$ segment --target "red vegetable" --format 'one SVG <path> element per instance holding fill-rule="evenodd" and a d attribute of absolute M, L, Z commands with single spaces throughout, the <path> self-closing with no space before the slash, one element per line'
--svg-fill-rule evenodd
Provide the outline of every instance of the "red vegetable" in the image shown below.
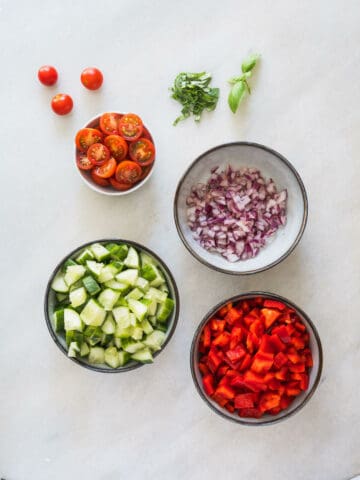
<path fill-rule="evenodd" d="M 46 65 L 41 67 L 38 71 L 38 78 L 41 83 L 46 86 L 50 86 L 54 85 L 57 82 L 58 76 L 57 70 L 52 66 Z"/>
<path fill-rule="evenodd" d="M 309 382 L 309 371 L 313 363 L 309 343 L 309 336 L 301 319 L 293 310 L 277 300 L 258 298 L 225 305 L 206 324 L 200 337 L 199 352 L 199 369 L 203 378 L 204 391 L 223 408 L 244 417 L 260 418 L 263 414 L 276 415 L 289 406 L 295 397 L 308 388 Z"/>

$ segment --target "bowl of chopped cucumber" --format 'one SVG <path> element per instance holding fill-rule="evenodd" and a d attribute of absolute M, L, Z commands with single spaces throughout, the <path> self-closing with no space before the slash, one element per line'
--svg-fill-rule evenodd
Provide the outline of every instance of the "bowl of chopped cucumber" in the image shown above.
<path fill-rule="evenodd" d="M 166 265 L 157 255 L 147 248 L 133 241 L 114 239 L 106 239 L 87 243 L 72 251 L 57 266 L 51 276 L 46 289 L 45 300 L 45 319 L 51 336 L 61 351 L 73 361 L 86 368 L 100 372 L 121 372 L 135 369 L 147 363 L 151 363 L 169 342 L 176 328 L 179 312 L 179 298 L 178 291 L 174 278 Z"/>

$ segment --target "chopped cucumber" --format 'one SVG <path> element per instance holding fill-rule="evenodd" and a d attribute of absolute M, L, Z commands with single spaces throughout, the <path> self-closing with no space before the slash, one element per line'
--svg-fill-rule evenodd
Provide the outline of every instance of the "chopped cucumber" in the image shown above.
<path fill-rule="evenodd" d="M 101 272 L 104 267 L 104 265 L 103 263 L 99 263 L 95 261 L 91 260 L 87 260 L 89 261 L 86 261 L 86 266 L 88 270 L 91 274 L 95 276 L 95 277 L 97 280 Z"/>
<path fill-rule="evenodd" d="M 76 330 L 80 332 L 83 330 L 83 324 L 79 314 L 74 310 L 72 309 L 67 308 L 65 309 L 64 310 L 64 326 L 65 330 Z"/>
<path fill-rule="evenodd" d="M 84 287 L 80 287 L 80 288 L 71 291 L 69 295 L 70 302 L 72 307 L 75 308 L 85 303 L 87 299 L 87 296 L 86 291 Z"/>
<path fill-rule="evenodd" d="M 61 272 L 58 272 L 55 276 L 51 284 L 51 288 L 55 291 L 57 292 L 64 293 L 68 292 L 69 288 L 65 281 L 64 276 L 65 275 Z"/>
<path fill-rule="evenodd" d="M 102 325 L 106 315 L 106 311 L 100 306 L 98 302 L 93 299 L 90 299 L 80 314 L 80 317 L 86 325 L 98 326 Z"/>
<path fill-rule="evenodd" d="M 109 366 L 113 368 L 117 368 L 120 366 L 120 362 L 119 353 L 116 347 L 109 347 L 105 350 L 104 355 L 105 363 L 109 365 Z"/>
<path fill-rule="evenodd" d="M 139 267 L 139 256 L 135 249 L 132 247 L 130 247 L 128 251 L 128 254 L 125 260 L 124 261 L 125 266 L 129 267 L 127 268 L 131 268 L 138 269 Z"/>
<path fill-rule="evenodd" d="M 101 328 L 104 333 L 107 334 L 113 334 L 115 333 L 116 325 L 112 314 L 109 312 L 107 315 L 105 320 Z"/>
<path fill-rule="evenodd" d="M 82 282 L 85 288 L 90 295 L 93 296 L 97 294 L 101 291 L 101 288 L 95 279 L 90 275 L 88 275 L 82 279 Z"/>
<path fill-rule="evenodd" d="M 168 328 L 167 322 L 174 308 L 174 303 L 169 294 L 169 286 L 157 261 L 145 252 L 139 252 L 135 247 L 113 242 L 105 244 L 98 243 L 83 249 L 75 259 L 69 258 L 61 267 L 52 282 L 51 287 L 56 294 L 52 318 L 53 330 L 66 341 L 69 356 L 88 359 L 91 364 L 105 364 L 112 368 L 119 368 L 131 360 L 144 363 L 153 362 L 152 353 L 160 350 L 165 339 Z"/>
<path fill-rule="evenodd" d="M 91 251 L 97 260 L 101 262 L 103 260 L 108 259 L 111 255 L 109 250 L 102 245 L 98 243 L 91 245 L 90 248 Z"/>
<path fill-rule="evenodd" d="M 98 299 L 99 303 L 103 306 L 106 311 L 111 311 L 116 303 L 120 296 L 120 292 L 117 292 L 109 288 L 108 288 L 104 290 L 99 294 Z"/>
<path fill-rule="evenodd" d="M 54 312 L 53 315 L 54 328 L 56 333 L 62 332 L 64 329 L 64 309 L 59 309 Z"/>
<path fill-rule="evenodd" d="M 90 350 L 88 359 L 89 363 L 94 364 L 103 364 L 105 361 L 105 352 L 103 348 L 101 347 L 91 347 Z"/>
<path fill-rule="evenodd" d="M 141 321 L 144 319 L 147 312 L 147 306 L 137 300 L 131 299 L 132 298 L 128 299 L 129 308 L 135 315 L 138 320 Z"/>
<path fill-rule="evenodd" d="M 84 265 L 86 264 L 87 260 L 92 260 L 94 257 L 93 253 L 88 249 L 86 249 L 75 259 L 77 263 Z"/>
<path fill-rule="evenodd" d="M 160 350 L 163 343 L 164 343 L 166 335 L 165 333 L 159 330 L 155 330 L 147 336 L 143 343 L 154 351 Z"/>
<path fill-rule="evenodd" d="M 68 352 L 68 356 L 71 357 L 76 357 L 79 352 L 80 354 L 80 347 L 78 342 L 71 342 L 69 346 Z"/>
<path fill-rule="evenodd" d="M 65 276 L 64 277 L 65 283 L 69 286 L 70 286 L 76 282 L 84 276 L 86 270 L 84 266 L 75 264 L 76 265 L 69 265 L 66 270 Z"/>
<path fill-rule="evenodd" d="M 136 269 L 128 269 L 121 272 L 116 275 L 116 280 L 117 280 L 122 283 L 133 286 L 136 284 L 138 277 L 138 270 Z"/>
<path fill-rule="evenodd" d="M 135 353 L 131 355 L 131 359 L 143 363 L 153 363 L 153 357 L 151 352 L 149 348 L 142 348 L 144 349 L 138 351 Z"/>
<path fill-rule="evenodd" d="M 166 298 L 164 302 L 160 304 L 156 313 L 157 319 L 157 321 L 162 322 L 166 322 L 168 318 L 172 312 L 174 307 L 174 300 L 170 298 Z"/>

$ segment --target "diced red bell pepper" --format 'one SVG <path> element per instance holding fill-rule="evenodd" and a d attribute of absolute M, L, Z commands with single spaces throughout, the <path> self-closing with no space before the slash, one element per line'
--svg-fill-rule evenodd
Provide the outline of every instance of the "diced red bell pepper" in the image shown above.
<path fill-rule="evenodd" d="M 271 380 L 267 382 L 267 384 L 271 390 L 277 391 L 281 388 L 281 384 L 279 380 L 275 378 L 272 378 Z"/>
<path fill-rule="evenodd" d="M 281 369 L 281 367 L 282 367 L 287 364 L 288 360 L 287 356 L 282 352 L 279 352 L 275 355 L 274 360 L 274 364 L 276 368 Z"/>
<path fill-rule="evenodd" d="M 264 334 L 264 326 L 262 322 L 258 319 L 252 322 L 249 327 L 249 331 L 253 333 L 259 338 Z"/>
<path fill-rule="evenodd" d="M 301 338 L 297 337 L 292 337 L 292 345 L 297 349 L 295 350 L 300 350 L 304 349 L 305 345 L 305 341 Z"/>
<path fill-rule="evenodd" d="M 250 327 L 252 323 L 260 318 L 260 313 L 258 308 L 254 308 L 244 316 L 243 319 L 244 322 L 247 327 Z"/>
<path fill-rule="evenodd" d="M 205 363 L 201 362 L 199 362 L 198 367 L 199 365 L 199 369 L 202 374 L 202 375 L 206 375 L 209 374 L 209 369 Z"/>
<path fill-rule="evenodd" d="M 229 359 L 232 362 L 236 362 L 240 360 L 246 355 L 246 351 L 243 346 L 239 345 L 238 346 L 231 350 L 228 350 L 225 354 Z"/>
<path fill-rule="evenodd" d="M 267 329 L 271 327 L 276 320 L 278 319 L 281 314 L 282 313 L 277 310 L 267 308 L 263 308 L 262 310 L 261 308 L 261 313 L 264 319 L 265 326 Z"/>
<path fill-rule="evenodd" d="M 230 334 L 227 332 L 222 332 L 216 336 L 212 343 L 212 345 L 220 347 L 225 347 L 229 344 L 230 340 Z"/>
<path fill-rule="evenodd" d="M 207 365 L 214 374 L 222 362 L 222 360 L 218 353 L 215 349 L 211 348 L 208 354 L 207 363 Z"/>
<path fill-rule="evenodd" d="M 262 416 L 262 412 L 259 409 L 255 408 L 247 408 L 239 410 L 239 413 L 238 413 L 240 417 L 256 418 L 260 418 Z"/>
<path fill-rule="evenodd" d="M 255 407 L 254 406 L 254 394 L 250 393 L 246 393 L 242 394 L 239 394 L 235 396 L 234 403 L 236 409 L 249 408 Z"/>
<path fill-rule="evenodd" d="M 210 374 L 208 374 L 204 376 L 202 380 L 204 389 L 207 395 L 211 396 L 213 395 L 215 391 L 214 386 L 214 379 L 212 375 Z"/>
<path fill-rule="evenodd" d="M 229 366 L 228 365 L 224 365 L 220 367 L 219 367 L 216 374 L 218 376 L 216 377 L 221 377 L 225 376 L 228 370 L 229 370 Z"/>
<path fill-rule="evenodd" d="M 238 310 L 234 308 L 230 308 L 227 313 L 225 317 L 226 322 L 230 325 L 234 325 L 234 323 L 238 320 L 240 320 L 242 315 L 241 314 Z"/>
<path fill-rule="evenodd" d="M 272 367 L 274 360 L 274 355 L 271 353 L 267 353 L 258 351 L 254 357 L 254 359 L 250 369 L 258 373 L 264 373 L 268 371 Z"/>
<path fill-rule="evenodd" d="M 283 410 L 289 407 L 292 402 L 293 402 L 293 398 L 290 397 L 286 395 L 283 395 L 281 398 L 280 402 L 280 406 L 282 410 Z"/>
<path fill-rule="evenodd" d="M 233 328 L 230 335 L 230 343 L 229 345 L 230 349 L 233 349 L 238 345 L 242 338 L 242 328 L 238 326 L 237 327 L 233 327 Z"/>
<path fill-rule="evenodd" d="M 300 394 L 301 393 L 301 389 L 296 387 L 285 387 L 285 389 L 287 396 L 294 396 L 294 397 Z"/>
<path fill-rule="evenodd" d="M 289 365 L 289 368 L 290 372 L 297 373 L 301 373 L 305 372 L 305 364 L 301 362 L 302 363 L 292 364 L 294 365 Z"/>
<path fill-rule="evenodd" d="M 299 383 L 300 389 L 304 391 L 308 389 L 309 383 L 309 376 L 305 373 L 303 373 L 298 375 L 301 375 L 300 381 Z"/>
<path fill-rule="evenodd" d="M 263 378 L 262 376 L 250 370 L 246 371 L 243 377 L 243 381 L 246 387 L 255 392 L 257 392 L 262 391 L 267 389 L 267 385 L 264 383 Z"/>
<path fill-rule="evenodd" d="M 281 398 L 279 394 L 268 392 L 266 392 L 261 396 L 259 404 L 259 409 L 264 412 L 270 410 L 279 406 Z"/>
<path fill-rule="evenodd" d="M 274 408 L 273 408 L 268 411 L 268 413 L 272 414 L 273 415 L 277 415 L 282 410 L 281 406 L 279 406 Z"/>
<path fill-rule="evenodd" d="M 286 328 L 289 335 L 291 337 L 296 331 L 295 327 L 291 324 L 287 324 L 289 325 L 286 325 Z"/>
<path fill-rule="evenodd" d="M 221 407 L 225 407 L 225 406 L 228 402 L 228 400 L 222 396 L 221 396 L 214 394 L 212 398 L 213 398 L 214 401 L 218 403 Z"/>
<path fill-rule="evenodd" d="M 219 313 L 219 316 L 223 318 L 226 315 L 230 308 L 232 308 L 232 303 L 229 303 L 227 304 L 220 309 L 218 313 Z"/>
<path fill-rule="evenodd" d="M 234 413 L 235 409 L 235 408 L 232 403 L 229 402 L 223 407 L 231 413 Z"/>
<path fill-rule="evenodd" d="M 210 322 L 210 327 L 213 332 L 215 332 L 220 333 L 224 331 L 226 323 L 225 320 L 221 320 L 216 318 L 213 318 Z"/>
<path fill-rule="evenodd" d="M 249 368 L 252 362 L 252 358 L 250 354 L 246 354 L 239 368 L 239 371 L 243 371 Z"/>
<path fill-rule="evenodd" d="M 301 358 L 299 354 L 295 352 L 291 351 L 289 351 L 288 353 L 287 351 L 287 356 L 291 363 L 296 364 L 301 362 Z"/>
<path fill-rule="evenodd" d="M 279 322 L 285 324 L 290 324 L 292 321 L 292 319 L 289 312 L 285 312 L 279 319 Z"/>
<path fill-rule="evenodd" d="M 302 322 L 296 321 L 294 324 L 295 328 L 301 332 L 305 332 L 306 331 L 306 327 Z"/>
<path fill-rule="evenodd" d="M 282 302 L 274 300 L 269 299 L 265 299 L 263 303 L 264 307 L 274 309 L 274 308 L 279 310 L 282 311 L 286 309 L 286 307 Z"/>
<path fill-rule="evenodd" d="M 288 377 L 288 368 L 286 367 L 282 367 L 282 368 L 274 373 L 275 378 L 279 380 L 286 381 Z"/>
<path fill-rule="evenodd" d="M 246 346 L 249 352 L 252 353 L 258 348 L 260 343 L 259 339 L 256 335 L 251 332 L 249 332 L 247 336 L 246 342 Z"/>
<path fill-rule="evenodd" d="M 235 391 L 231 386 L 227 385 L 221 385 L 216 389 L 215 394 L 216 396 L 220 396 L 228 400 L 232 400 L 235 396 Z"/>
<path fill-rule="evenodd" d="M 211 332 L 210 325 L 208 324 L 206 325 L 205 326 L 203 332 L 203 344 L 206 349 L 209 348 L 210 348 L 211 342 Z"/>
<path fill-rule="evenodd" d="M 272 334 L 274 334 L 278 335 L 278 336 L 283 343 L 287 344 L 291 342 L 291 338 L 285 325 L 279 325 L 281 326 L 277 326 L 272 329 Z"/>
<path fill-rule="evenodd" d="M 241 307 L 244 313 L 246 313 L 250 311 L 251 305 L 250 307 L 250 302 L 246 300 L 245 300 L 241 302 Z"/>

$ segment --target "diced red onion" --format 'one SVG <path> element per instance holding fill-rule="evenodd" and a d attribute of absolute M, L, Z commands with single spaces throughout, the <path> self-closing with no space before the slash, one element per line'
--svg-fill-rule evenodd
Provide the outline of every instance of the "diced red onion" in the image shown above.
<path fill-rule="evenodd" d="M 229 261 L 234 262 L 255 257 L 266 244 L 267 240 L 282 226 L 286 225 L 287 190 L 278 191 L 272 179 L 265 180 L 258 169 L 245 167 L 235 170 L 229 165 L 223 172 L 217 167 L 212 168 L 210 177 L 206 184 L 199 183 L 193 186 L 186 201 L 187 207 L 188 224 L 195 238 L 201 246 L 209 251 L 219 253 Z"/>

